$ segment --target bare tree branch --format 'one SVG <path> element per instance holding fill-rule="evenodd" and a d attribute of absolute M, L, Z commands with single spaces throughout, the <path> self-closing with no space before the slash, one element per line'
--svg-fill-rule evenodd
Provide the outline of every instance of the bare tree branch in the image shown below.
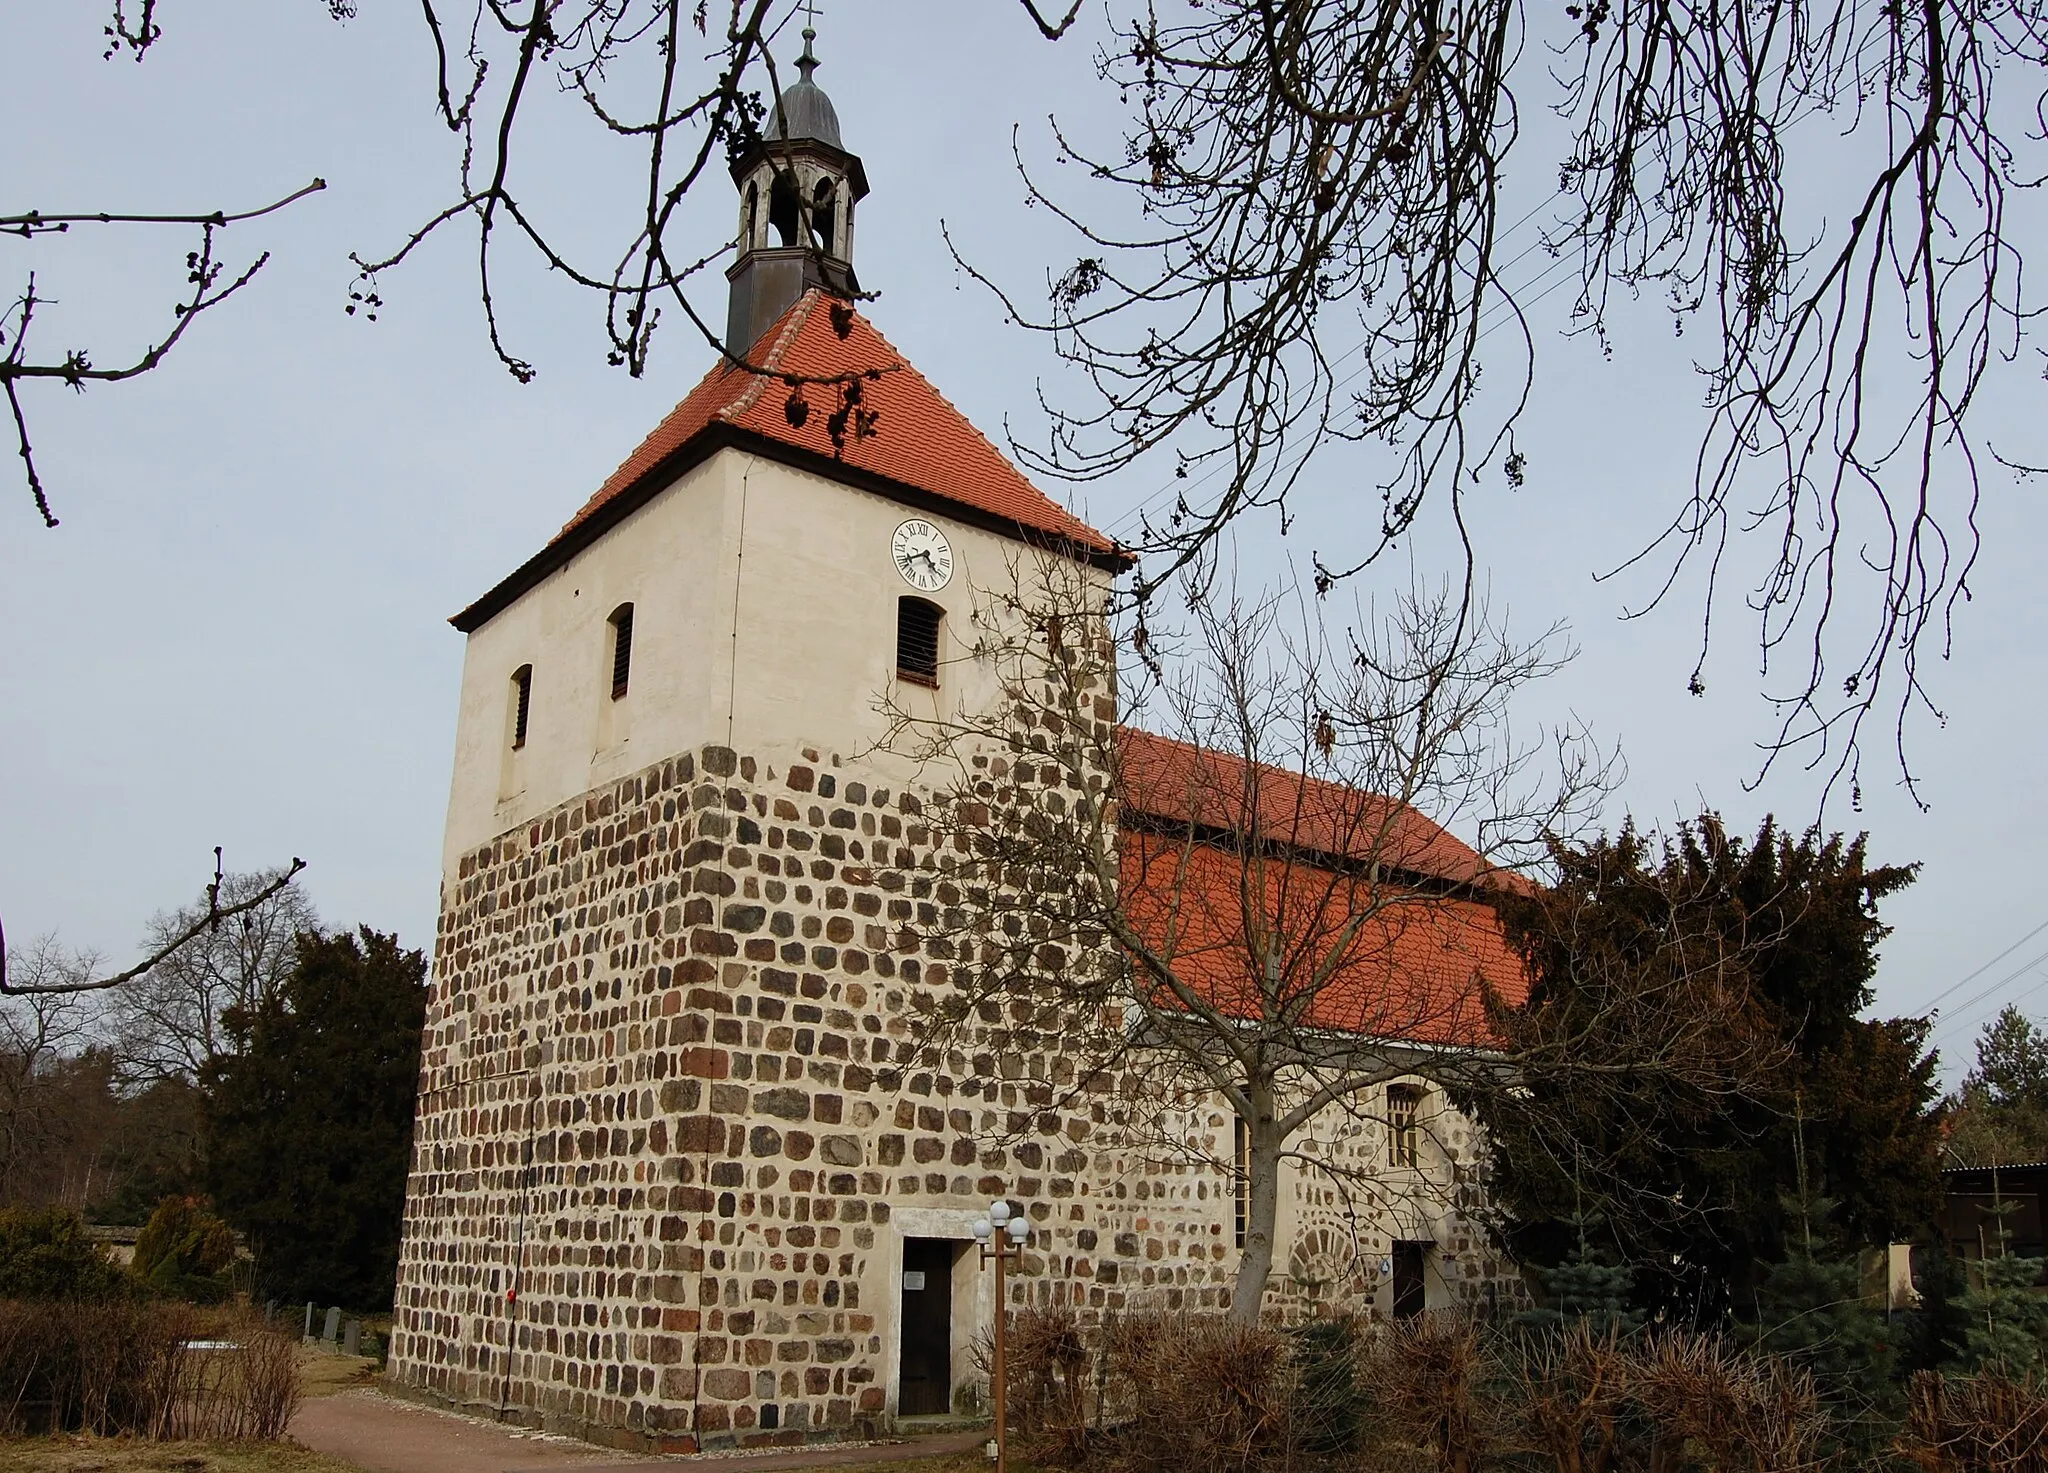
<path fill-rule="evenodd" d="M 206 909 L 194 921 L 162 939 L 157 949 L 142 961 L 121 972 L 102 979 L 70 978 L 57 982 L 38 980 L 16 985 L 8 977 L 4 927 L 0 927 L 0 995 L 23 996 L 108 990 L 137 979 L 176 954 L 179 950 L 224 921 L 257 909 L 291 884 L 307 864 L 295 856 L 288 867 L 251 896 L 223 906 L 220 891 L 225 877 L 220 846 L 215 846 L 216 866 L 213 881 L 208 885 Z"/>
<path fill-rule="evenodd" d="M 1776 717 L 1763 768 L 1794 752 L 1859 797 L 1865 720 L 1887 712 L 1894 760 L 1916 798 L 1907 723 L 1938 712 L 1924 679 L 1926 652 L 1944 655 L 1975 559 L 1980 447 L 1969 416 L 1987 374 L 2016 355 L 2041 306 L 2024 292 L 2008 196 L 2041 182 L 2038 100 L 2048 68 L 2048 19 L 2031 0 L 1770 0 L 1735 8 L 1672 0 L 1576 0 L 1556 12 L 1513 1 L 1221 0 L 1172 15 L 1147 5 L 1114 6 L 1100 74 L 1130 100 L 1131 121 L 1117 145 L 1086 146 L 1054 123 L 1052 149 L 1089 182 L 1057 196 L 1024 170 L 1031 198 L 1074 231 L 1073 264 L 1048 275 L 1045 305 L 990 281 L 1008 311 L 1083 372 L 1084 394 L 1049 406 L 1050 436 L 1018 450 L 1039 470 L 1086 482 L 1162 461 L 1174 479 L 1139 515 L 1140 601 L 1205 561 L 1218 532 L 1260 507 L 1288 524 L 1305 477 L 1341 442 L 1377 444 L 1379 504 L 1362 537 L 1318 554 L 1324 588 L 1369 567 L 1437 498 L 1464 539 L 1467 503 L 1486 468 L 1519 485 L 1528 468 L 1514 440 L 1536 358 L 1525 309 L 1560 285 L 1575 285 L 1574 329 L 1606 343 L 1611 311 L 1643 295 L 1663 302 L 1698 347 L 1706 410 L 1690 484 L 1659 536 L 1627 565 L 1654 571 L 1653 608 L 1691 567 L 1703 578 L 1701 664 L 1746 536 L 1762 559 L 1749 602 Z M 1504 225 L 1500 190 L 1520 140 L 1516 109 L 1538 86 L 1572 133 L 1556 201 Z M 1787 190 L 1787 175 L 1841 172 L 1868 168 L 1843 211 Z M 1509 268 L 1536 248 L 1558 264 L 1518 280 Z M 1502 244 L 1548 209 L 1533 243 L 1510 257 Z"/>
<path fill-rule="evenodd" d="M 59 525 L 38 469 L 19 386 L 33 380 L 56 380 L 79 392 L 91 383 L 116 383 L 156 369 L 201 314 L 219 305 L 245 287 L 270 259 L 266 251 L 224 285 L 219 284 L 225 268 L 215 259 L 215 233 L 229 224 L 267 216 L 327 187 L 317 179 L 277 201 L 248 211 L 177 215 L 157 215 L 99 212 L 66 214 L 37 211 L 0 217 L 0 232 L 28 239 L 67 232 L 75 224 L 166 224 L 198 226 L 200 246 L 186 257 L 188 293 L 172 307 L 173 323 L 168 333 L 128 362 L 113 368 L 97 367 L 87 350 L 72 348 L 60 358 L 37 361 L 28 357 L 28 340 L 38 307 L 48 303 L 38 294 L 33 272 L 21 294 L 0 316 L 0 390 L 5 393 L 15 429 L 17 450 L 36 509 L 47 528 Z M 143 35 L 154 36 L 147 5 L 137 23 Z"/>

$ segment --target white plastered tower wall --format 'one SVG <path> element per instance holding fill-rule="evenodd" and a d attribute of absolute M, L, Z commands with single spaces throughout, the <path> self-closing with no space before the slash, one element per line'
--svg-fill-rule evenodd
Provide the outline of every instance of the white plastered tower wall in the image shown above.
<path fill-rule="evenodd" d="M 450 876 L 465 853 L 537 815 L 662 758 L 714 743 L 759 757 L 803 761 L 802 751 L 857 755 L 870 781 L 902 787 L 921 775 L 914 759 L 882 745 L 889 734 L 888 704 L 917 717 L 989 709 L 1002 694 L 995 664 L 976 655 L 976 620 L 988 620 L 1018 583 L 1036 578 L 1048 555 L 1011 538 L 745 451 L 723 448 L 592 542 L 468 636 L 443 863 Z M 915 595 L 945 609 L 940 632 L 941 681 L 935 689 L 896 678 L 897 600 L 914 593 L 889 566 L 890 538 L 912 516 L 939 524 L 954 549 L 955 573 L 944 589 Z M 614 701 L 608 619 L 625 602 L 635 606 L 631 671 L 627 694 Z M 531 669 L 527 740 L 515 751 L 509 741 L 517 671 Z M 1110 574 L 1086 570 L 1105 595 Z"/>

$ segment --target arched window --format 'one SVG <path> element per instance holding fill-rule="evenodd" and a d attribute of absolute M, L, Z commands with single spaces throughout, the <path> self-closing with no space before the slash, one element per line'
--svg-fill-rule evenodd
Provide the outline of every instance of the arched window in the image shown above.
<path fill-rule="evenodd" d="M 1417 1086 L 1401 1084 L 1387 1086 L 1386 1095 L 1389 1165 L 1415 1167 L 1419 1160 L 1419 1136 L 1418 1119 L 1423 1091 Z"/>
<path fill-rule="evenodd" d="M 836 255 L 834 235 L 835 191 L 832 180 L 822 178 L 816 183 L 810 215 L 810 223 L 815 247 L 822 255 L 831 256 Z"/>
<path fill-rule="evenodd" d="M 784 248 L 800 246 L 805 243 L 801 240 L 800 201 L 797 182 L 793 173 L 784 170 L 777 173 L 771 182 L 769 198 L 769 223 L 776 236 L 776 244 Z"/>
<path fill-rule="evenodd" d="M 922 599 L 908 596 L 899 598 L 897 653 L 897 671 L 899 678 L 934 687 L 938 685 L 940 628 L 944 612 L 939 606 Z"/>
<path fill-rule="evenodd" d="M 614 701 L 626 696 L 629 687 L 633 633 L 633 605 L 627 602 L 614 610 L 608 621 L 611 632 L 611 696 Z"/>
<path fill-rule="evenodd" d="M 512 703 L 511 747 L 516 750 L 524 746 L 527 738 L 531 696 L 532 665 L 524 665 L 514 672 L 512 679 L 511 699 Z"/>

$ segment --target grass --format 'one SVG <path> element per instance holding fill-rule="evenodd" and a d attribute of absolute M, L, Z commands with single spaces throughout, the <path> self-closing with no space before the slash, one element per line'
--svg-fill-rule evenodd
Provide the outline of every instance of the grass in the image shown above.
<path fill-rule="evenodd" d="M 357 1465 L 289 1443 L 221 1443 L 153 1442 L 138 1439 L 61 1436 L 0 1440 L 0 1473 L 362 1473 Z"/>

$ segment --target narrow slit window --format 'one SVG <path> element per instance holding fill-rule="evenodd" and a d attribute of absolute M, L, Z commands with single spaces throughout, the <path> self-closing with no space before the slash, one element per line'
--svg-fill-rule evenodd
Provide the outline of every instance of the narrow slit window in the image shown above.
<path fill-rule="evenodd" d="M 918 598 L 904 597 L 899 599 L 897 669 L 899 677 L 916 683 L 937 686 L 939 671 L 939 634 L 944 611 L 938 606 Z"/>
<path fill-rule="evenodd" d="M 511 747 L 516 750 L 523 747 L 527 739 L 531 698 L 532 666 L 526 665 L 519 668 L 512 676 L 513 717 Z"/>
<path fill-rule="evenodd" d="M 611 696 L 615 701 L 625 696 L 629 688 L 633 635 L 633 604 L 622 605 L 609 616 L 609 624 L 612 632 L 611 645 Z"/>
<path fill-rule="evenodd" d="M 1233 1172 L 1234 1206 L 1234 1246 L 1241 1249 L 1245 1246 L 1248 1230 L 1250 1199 L 1250 1145 L 1248 1124 L 1240 1117 L 1233 1119 L 1235 1148 Z"/>
<path fill-rule="evenodd" d="M 1391 1165 L 1415 1167 L 1419 1159 L 1419 1136 L 1418 1121 L 1422 1092 L 1418 1087 L 1410 1085 L 1392 1085 L 1386 1090 L 1389 1161 Z"/>

